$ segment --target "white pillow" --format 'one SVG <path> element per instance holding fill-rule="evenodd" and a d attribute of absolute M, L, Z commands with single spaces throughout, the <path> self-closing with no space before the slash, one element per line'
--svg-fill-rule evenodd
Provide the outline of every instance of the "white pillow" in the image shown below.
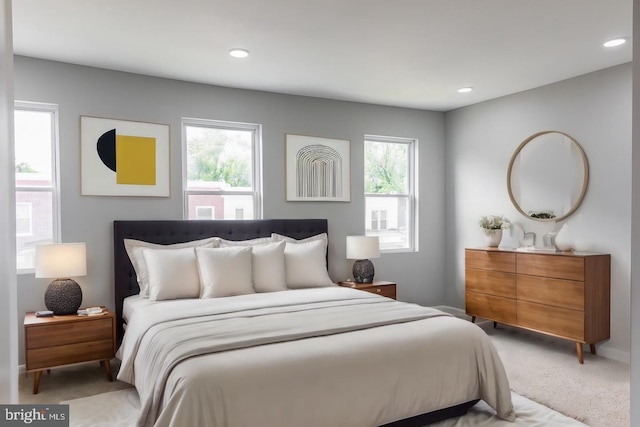
<path fill-rule="evenodd" d="M 256 292 L 270 292 L 287 290 L 285 267 L 285 242 L 276 242 L 272 243 L 252 246 L 253 278 L 253 285 Z"/>
<path fill-rule="evenodd" d="M 263 244 L 270 243 L 274 242 L 274 238 L 273 240 L 272 237 L 264 237 L 260 238 L 257 238 L 245 240 L 237 241 L 226 240 L 219 237 L 219 247 L 242 246 L 250 246 Z"/>
<path fill-rule="evenodd" d="M 141 248 L 148 274 L 148 283 L 149 299 L 153 301 L 158 300 L 162 300 L 186 298 L 197 298 L 200 293 L 200 281 L 194 248 L 166 249 Z"/>
<path fill-rule="evenodd" d="M 200 298 L 210 298 L 240 295 L 254 293 L 252 277 L 252 246 L 235 246 L 222 248 L 196 248 L 197 262 L 200 277 L 201 287 Z"/>
<path fill-rule="evenodd" d="M 321 240 L 313 240 L 303 243 L 294 243 L 286 242 L 284 254 L 285 256 L 286 281 L 287 287 L 293 289 L 317 287 L 332 286 L 333 284 L 328 274 L 326 266 L 326 244 Z"/>
<path fill-rule="evenodd" d="M 271 238 L 275 241 L 283 241 L 293 243 L 304 243 L 312 241 L 320 240 L 324 242 L 325 251 L 328 244 L 328 238 L 327 233 L 321 233 L 307 238 L 299 239 L 295 239 L 288 236 L 281 235 L 276 233 L 272 233 Z"/>
<path fill-rule="evenodd" d="M 204 239 L 169 245 L 164 245 L 131 239 L 125 239 L 123 240 L 126 251 L 131 261 L 135 271 L 140 289 L 140 297 L 149 297 L 149 285 L 147 267 L 142 251 L 143 248 L 166 249 L 175 249 L 202 246 L 203 247 L 218 247 L 220 238 L 216 237 L 213 237 Z"/>

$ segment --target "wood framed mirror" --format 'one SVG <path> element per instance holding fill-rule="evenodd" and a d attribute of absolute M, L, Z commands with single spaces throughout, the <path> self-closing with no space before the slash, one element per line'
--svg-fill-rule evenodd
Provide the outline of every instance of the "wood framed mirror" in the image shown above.
<path fill-rule="evenodd" d="M 566 219 L 577 209 L 584 198 L 588 186 L 589 172 L 587 157 L 579 143 L 572 136 L 560 131 L 544 131 L 532 135 L 523 141 L 517 148 L 510 161 L 507 173 L 507 186 L 510 198 L 514 206 L 523 216 L 536 221 L 560 221 Z"/>

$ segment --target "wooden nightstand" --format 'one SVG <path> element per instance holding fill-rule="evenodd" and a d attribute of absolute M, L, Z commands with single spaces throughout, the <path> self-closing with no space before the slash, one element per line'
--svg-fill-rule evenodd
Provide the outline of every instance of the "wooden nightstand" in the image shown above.
<path fill-rule="evenodd" d="M 374 281 L 371 283 L 357 283 L 353 281 L 342 281 L 337 283 L 344 287 L 349 287 L 368 292 L 373 293 L 390 298 L 396 299 L 396 283 L 387 281 Z"/>
<path fill-rule="evenodd" d="M 110 360 L 114 358 L 116 349 L 115 330 L 115 314 L 107 309 L 105 314 L 90 316 L 69 315 L 48 317 L 36 317 L 34 312 L 30 312 L 25 315 L 24 324 L 26 372 L 34 372 L 34 384 L 33 393 L 37 395 L 42 371 L 56 367 L 83 362 L 98 361 L 104 366 L 109 381 L 113 381 L 110 364 Z"/>

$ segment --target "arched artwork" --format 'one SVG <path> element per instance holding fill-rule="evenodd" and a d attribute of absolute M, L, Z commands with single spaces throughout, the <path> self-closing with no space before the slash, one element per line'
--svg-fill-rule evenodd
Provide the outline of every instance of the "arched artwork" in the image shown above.
<path fill-rule="evenodd" d="M 349 173 L 350 153 L 349 141 L 288 134 L 286 138 L 287 195 L 287 201 L 350 201 L 350 177 Z"/>

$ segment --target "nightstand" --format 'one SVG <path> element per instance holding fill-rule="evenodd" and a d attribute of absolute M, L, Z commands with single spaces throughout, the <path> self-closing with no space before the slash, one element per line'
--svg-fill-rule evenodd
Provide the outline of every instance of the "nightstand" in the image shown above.
<path fill-rule="evenodd" d="M 25 315 L 24 324 L 26 372 L 34 372 L 34 384 L 33 393 L 37 395 L 42 371 L 61 366 L 84 362 L 99 361 L 106 371 L 109 382 L 113 381 L 110 364 L 110 360 L 115 357 L 116 346 L 115 333 L 115 314 L 106 309 L 104 314 L 89 316 L 68 315 L 48 317 L 36 317 L 34 312 L 30 312 Z"/>
<path fill-rule="evenodd" d="M 368 292 L 377 294 L 389 298 L 396 299 L 396 283 L 387 281 L 374 281 L 371 283 L 357 283 L 353 281 L 342 281 L 337 284 L 344 287 L 349 287 L 360 290 Z"/>

